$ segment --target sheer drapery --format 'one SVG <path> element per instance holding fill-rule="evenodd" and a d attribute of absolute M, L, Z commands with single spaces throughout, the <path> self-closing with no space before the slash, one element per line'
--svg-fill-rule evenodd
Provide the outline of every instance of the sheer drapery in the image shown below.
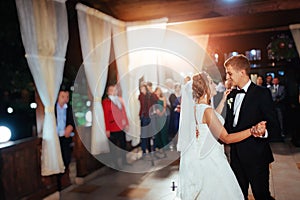
<path fill-rule="evenodd" d="M 113 18 L 94 9 L 85 6 L 81 4 L 77 4 L 79 27 L 82 49 L 87 77 L 91 90 L 96 87 L 98 93 L 96 100 L 101 100 L 98 97 L 102 96 L 107 76 L 107 67 L 109 63 L 109 57 L 111 50 L 110 46 L 112 41 L 116 61 L 118 70 L 118 78 L 122 91 L 122 95 L 125 102 L 130 123 L 129 133 L 132 137 L 134 145 L 138 144 L 140 137 L 140 124 L 138 115 L 139 109 L 139 104 L 137 98 L 139 93 L 138 88 L 140 80 L 151 81 L 156 85 L 164 84 L 163 81 L 167 78 L 164 66 L 171 68 L 171 70 L 176 71 L 173 77 L 177 77 L 177 80 L 183 78 L 181 73 L 179 77 L 180 70 L 186 71 L 186 66 L 190 67 L 190 74 L 202 69 L 206 54 L 205 51 L 209 35 L 197 36 L 194 41 L 184 35 L 167 30 L 167 18 L 158 19 L 146 21 L 128 22 L 124 22 Z M 104 116 L 101 108 L 93 111 L 93 119 L 98 118 L 97 123 L 93 120 L 92 141 L 92 153 L 97 154 L 102 152 L 106 152 L 106 143 L 101 145 L 105 139 L 99 130 L 104 130 Z M 93 57 L 94 67 L 87 67 L 87 57 Z M 103 52 L 98 54 L 99 50 L 93 50 L 97 45 L 100 46 L 96 49 L 103 48 Z M 90 76 L 99 77 L 98 81 L 92 81 Z M 98 71 L 94 71 L 96 68 L 98 62 Z M 93 46 L 89 45 L 93 40 Z M 104 45 L 103 40 L 107 40 Z M 174 64 L 174 60 L 179 61 Z M 91 53 L 92 49 L 95 53 Z"/>
<path fill-rule="evenodd" d="M 101 100 L 104 92 L 107 79 L 109 61 L 111 44 L 111 30 L 112 26 L 108 16 L 94 9 L 88 7 L 81 4 L 77 4 L 76 7 L 78 15 L 78 19 L 80 38 L 83 57 L 83 63 L 89 87 L 93 96 L 93 102 L 91 140 L 91 153 L 95 155 L 109 152 L 109 147 L 107 138 L 105 134 L 105 127 L 103 110 Z"/>
<path fill-rule="evenodd" d="M 206 52 L 209 36 L 208 34 L 203 34 L 205 35 L 200 35 L 192 37 L 192 39 L 204 50 L 199 52 L 195 51 L 196 54 L 197 52 L 200 61 L 199 66 L 196 66 L 196 69 L 200 71 L 201 70 L 202 70 L 203 65 L 205 61 L 206 55 L 207 57 Z"/>
<path fill-rule="evenodd" d="M 131 83 L 132 82 L 128 64 L 129 64 L 128 51 L 127 37 L 126 30 L 126 23 L 121 21 L 113 23 L 112 32 L 113 38 L 112 38 L 114 53 L 116 61 L 118 74 L 118 82 L 121 88 L 122 92 L 122 97 L 124 101 L 127 115 L 129 119 L 132 119 L 132 115 L 136 113 L 132 113 L 130 99 Z M 131 120 L 129 120 L 129 129 L 126 135 L 126 139 L 127 141 L 131 141 L 135 139 L 135 138 L 131 136 L 134 135 L 135 130 L 134 128 L 136 124 Z"/>
<path fill-rule="evenodd" d="M 131 71 L 135 70 L 136 71 L 136 81 L 141 77 L 143 77 L 145 81 L 150 81 L 156 84 L 159 82 L 158 75 L 159 61 L 160 54 L 163 50 L 163 44 L 165 37 L 165 32 L 168 18 L 163 18 L 154 20 L 131 22 L 127 22 L 127 40 L 129 52 L 129 67 Z M 142 70 L 136 70 L 136 68 L 144 69 Z M 137 84 L 134 85 L 137 86 Z"/>
<path fill-rule="evenodd" d="M 189 64 L 193 69 L 192 71 L 188 70 L 186 70 L 193 73 L 197 71 L 201 71 L 205 65 L 209 64 L 203 62 L 207 61 L 206 49 L 209 36 L 210 35 L 200 35 L 195 37 L 191 37 L 172 31 L 167 31 L 165 35 L 164 46 L 163 44 L 164 49 L 166 49 L 170 50 L 173 55 L 177 56 Z"/>
<path fill-rule="evenodd" d="M 193 115 L 191 115 L 191 111 L 193 114 L 193 109 L 192 109 L 195 103 L 194 102 L 192 94 L 192 81 L 190 81 L 184 85 L 183 86 L 181 91 L 182 93 L 182 98 L 180 118 L 180 124 L 178 132 L 178 137 L 177 150 L 181 152 L 181 154 L 185 153 L 191 143 L 193 139 L 194 134 L 196 130 L 195 128 L 196 126 L 195 120 Z"/>
<path fill-rule="evenodd" d="M 61 155 L 60 147 L 56 130 L 56 122 L 54 112 L 54 107 L 57 97 L 60 85 L 62 81 L 68 37 L 68 30 L 67 13 L 65 3 L 63 0 L 58 1 L 44 0 L 16 0 L 16 4 L 18 13 L 22 38 L 26 54 L 27 61 L 41 99 L 45 108 L 44 110 L 45 114 L 43 126 L 43 136 L 41 166 L 41 172 L 43 176 L 45 176 L 64 172 L 64 167 Z"/>
<path fill-rule="evenodd" d="M 150 81 L 154 83 L 154 85 L 158 84 L 159 80 L 159 59 L 161 51 L 156 50 L 162 47 L 165 35 L 166 25 L 168 18 L 162 18 L 160 19 L 150 20 L 146 21 L 128 22 L 126 24 L 127 28 L 127 43 L 129 51 L 128 53 L 129 61 L 130 80 L 128 82 L 129 91 L 131 91 L 128 107 L 130 111 L 130 118 L 131 124 L 129 133 L 132 137 L 132 143 L 134 146 L 138 144 L 140 140 L 140 128 L 139 109 L 140 109 L 138 100 L 139 90 L 139 80 Z"/>
<path fill-rule="evenodd" d="M 161 68 L 158 74 L 158 79 L 161 84 L 165 83 L 161 81 L 171 78 L 176 82 L 183 82 L 183 77 L 187 76 L 191 76 L 196 72 L 201 70 L 207 57 L 206 53 L 206 49 L 208 41 L 209 35 L 201 35 L 189 38 L 185 36 L 178 33 L 175 33 L 171 31 L 167 31 L 167 36 L 174 39 L 171 40 L 176 41 L 178 45 L 174 46 L 169 46 L 175 43 L 168 39 L 166 39 L 164 46 L 167 51 L 159 53 L 159 59 L 158 63 L 162 66 L 165 66 L 165 68 Z M 180 37 L 185 37 L 184 39 Z"/>
<path fill-rule="evenodd" d="M 136 22 L 131 22 L 127 23 L 113 18 L 92 8 L 90 8 L 81 4 L 77 4 L 79 27 L 82 50 L 84 61 L 85 71 L 91 91 L 94 97 L 93 121 L 92 128 L 91 151 L 93 155 L 109 151 L 107 140 L 105 135 L 103 134 L 105 131 L 103 111 L 101 107 L 95 108 L 95 106 L 100 105 L 101 101 L 100 97 L 103 95 L 105 85 L 107 77 L 107 71 L 109 63 L 111 39 L 113 43 L 114 51 L 118 72 L 118 78 L 122 91 L 122 96 L 125 102 L 127 109 L 127 114 L 130 119 L 129 135 L 134 137 L 127 137 L 128 140 L 136 138 L 139 140 L 140 131 L 139 130 L 138 107 L 137 96 L 132 95 L 129 91 L 136 91 L 138 87 L 137 76 L 132 77 L 128 55 L 128 51 L 138 48 L 142 45 L 136 37 L 131 40 L 128 39 L 130 34 L 127 29 L 128 26 L 134 26 L 139 29 L 142 28 L 157 27 L 164 23 L 164 28 L 166 20 L 155 20 Z M 134 47 L 130 46 L 131 41 L 134 41 Z M 139 141 L 135 140 L 133 145 L 136 145 Z M 143 34 L 139 34 L 138 38 L 142 38 Z M 163 39 L 160 35 L 160 43 Z M 148 75 L 152 73 L 145 73 Z M 94 94 L 96 91 L 98 94 Z"/>
<path fill-rule="evenodd" d="M 297 52 L 298 50 L 298 54 L 300 57 L 300 24 L 294 24 L 289 26 L 293 36 L 295 44 L 296 44 Z"/>

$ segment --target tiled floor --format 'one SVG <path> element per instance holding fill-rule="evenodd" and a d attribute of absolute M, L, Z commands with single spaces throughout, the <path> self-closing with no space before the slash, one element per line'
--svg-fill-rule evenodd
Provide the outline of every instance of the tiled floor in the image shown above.
<path fill-rule="evenodd" d="M 173 200 L 176 194 L 176 187 L 178 172 L 178 162 L 175 162 L 170 165 L 160 170 L 148 173 L 131 173 L 121 172 L 105 167 L 104 167 L 98 171 L 96 176 L 87 181 L 82 185 L 76 185 L 74 184 L 61 192 L 60 199 L 65 200 L 100 200 L 141 200 Z M 271 145 L 275 159 L 275 160 L 270 167 L 271 171 L 270 178 L 270 190 L 273 196 L 278 200 L 293 200 L 300 199 L 300 148 L 295 148 L 288 140 L 284 143 L 272 143 Z M 251 194 L 251 190 L 250 191 L 249 200 L 254 199 Z M 175 187 L 173 187 L 173 181 Z"/>

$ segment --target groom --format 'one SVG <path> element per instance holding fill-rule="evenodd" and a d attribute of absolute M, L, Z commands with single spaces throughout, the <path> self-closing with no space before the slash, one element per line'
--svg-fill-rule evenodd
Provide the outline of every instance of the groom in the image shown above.
<path fill-rule="evenodd" d="M 267 88 L 257 86 L 249 80 L 250 66 L 248 59 L 243 55 L 237 55 L 229 58 L 224 64 L 226 72 L 226 79 L 233 81 L 231 82 L 238 87 L 230 93 L 227 98 L 227 109 L 225 123 L 224 125 L 228 133 L 234 133 L 251 127 L 261 121 L 267 121 L 267 131 L 263 137 L 259 138 L 250 137 L 240 142 L 232 144 L 230 153 L 231 161 L 231 166 L 235 174 L 244 195 L 244 199 L 248 199 L 248 189 L 250 184 L 254 196 L 256 200 L 264 200 L 275 199 L 270 195 L 269 188 L 269 164 L 274 161 L 271 149 L 267 138 L 271 136 L 280 134 L 280 130 L 270 92 Z"/>

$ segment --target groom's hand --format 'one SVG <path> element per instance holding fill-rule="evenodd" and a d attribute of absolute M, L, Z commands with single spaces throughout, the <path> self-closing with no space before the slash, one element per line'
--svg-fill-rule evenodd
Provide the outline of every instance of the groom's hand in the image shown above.
<path fill-rule="evenodd" d="M 261 121 L 263 122 L 259 122 L 255 127 L 254 125 L 251 129 L 251 134 L 255 137 L 260 137 L 264 135 L 266 131 L 266 121 Z"/>

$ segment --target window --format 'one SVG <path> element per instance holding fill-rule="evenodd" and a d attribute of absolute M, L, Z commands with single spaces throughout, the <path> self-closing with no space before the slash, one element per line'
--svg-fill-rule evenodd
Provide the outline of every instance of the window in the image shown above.
<path fill-rule="evenodd" d="M 268 72 L 267 71 L 266 76 L 272 76 L 273 79 L 275 77 L 275 73 L 273 72 Z"/>
<path fill-rule="evenodd" d="M 235 51 L 232 51 L 234 52 L 226 53 L 224 54 L 225 58 L 225 60 L 226 60 L 231 57 L 234 56 L 238 55 L 239 53 Z"/>
<path fill-rule="evenodd" d="M 278 71 L 278 75 L 283 76 L 284 76 L 285 72 L 283 71 Z"/>
<path fill-rule="evenodd" d="M 253 49 L 249 51 L 246 51 L 245 53 L 246 57 L 250 60 L 248 61 L 252 61 L 261 60 L 261 50 L 257 49 Z"/>

